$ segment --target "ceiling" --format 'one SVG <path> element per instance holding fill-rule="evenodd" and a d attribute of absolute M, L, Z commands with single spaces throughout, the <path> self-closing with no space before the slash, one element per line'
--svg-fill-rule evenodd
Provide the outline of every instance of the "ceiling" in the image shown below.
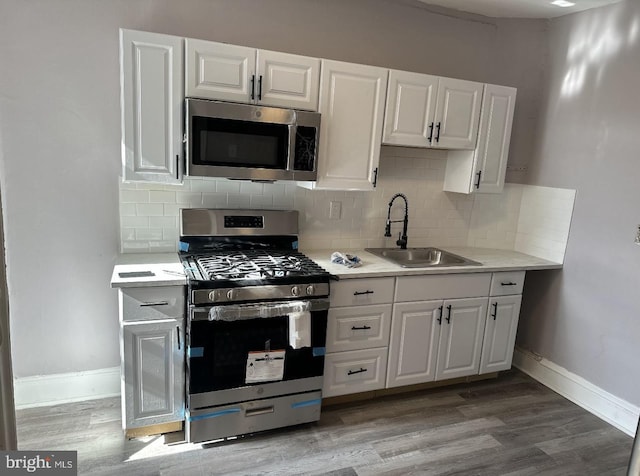
<path fill-rule="evenodd" d="M 494 17 L 535 18 L 551 18 L 611 4 L 618 2 L 622 0 L 570 0 L 576 5 L 568 7 L 559 7 L 551 4 L 551 0 L 418 0 L 424 3 L 487 16 Z"/>

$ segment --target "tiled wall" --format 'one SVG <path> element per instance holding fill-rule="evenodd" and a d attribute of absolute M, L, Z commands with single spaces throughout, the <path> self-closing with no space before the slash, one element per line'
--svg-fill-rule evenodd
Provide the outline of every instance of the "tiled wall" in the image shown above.
<path fill-rule="evenodd" d="M 308 190 L 287 182 L 268 184 L 205 178 L 185 178 L 184 183 L 178 186 L 138 183 L 120 184 L 120 200 L 122 252 L 158 252 L 175 250 L 178 237 L 178 209 L 195 207 L 234 208 L 297 209 L 300 213 L 300 246 L 304 249 L 341 249 L 394 245 L 402 223 L 392 225 L 394 237 L 385 239 L 383 235 L 389 200 L 397 191 L 407 195 L 409 206 L 409 246 L 439 245 L 462 246 L 466 244 L 474 197 L 442 192 L 446 155 L 443 151 L 382 147 L 378 187 L 372 192 L 355 192 Z M 404 202 L 399 199 L 394 202 L 391 219 L 403 219 Z M 329 219 L 330 201 L 340 202 L 342 212 L 340 219 Z"/>
<path fill-rule="evenodd" d="M 402 223 L 392 224 L 392 238 L 383 237 L 389 199 L 399 191 L 407 196 L 409 204 L 409 246 L 467 246 L 514 249 L 557 261 L 561 248 L 563 257 L 562 230 L 568 230 L 573 202 L 566 191 L 512 184 L 506 184 L 504 193 L 493 195 L 463 195 L 442 191 L 447 152 L 434 150 L 388 147 L 382 147 L 378 187 L 372 192 L 356 192 L 307 190 L 289 182 L 269 184 L 206 178 L 185 178 L 184 183 L 178 186 L 138 183 L 120 185 L 121 242 L 122 252 L 164 252 L 177 250 L 179 209 L 196 207 L 219 208 L 297 209 L 300 213 L 300 248 L 305 249 L 323 249 L 340 250 L 370 247 L 394 246 Z M 402 220 L 405 203 L 399 198 L 392 208 L 392 220 Z M 329 219 L 329 210 L 331 201 L 340 202 L 341 214 L 340 219 Z M 538 212 L 557 205 L 557 210 L 550 216 L 541 216 Z M 523 213 L 532 214 L 530 218 L 523 217 Z"/>
<path fill-rule="evenodd" d="M 522 202 L 519 215 L 517 232 L 514 249 L 521 252 L 541 257 L 552 261 L 563 262 L 568 239 L 576 192 L 575 190 L 533 186 L 525 186 L 522 192 Z"/>

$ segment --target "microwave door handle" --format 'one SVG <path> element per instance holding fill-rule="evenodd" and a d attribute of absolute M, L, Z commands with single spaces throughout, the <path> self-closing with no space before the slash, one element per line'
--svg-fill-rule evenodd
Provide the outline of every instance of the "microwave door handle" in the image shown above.
<path fill-rule="evenodd" d="M 297 125 L 294 120 L 294 123 L 288 125 L 289 139 L 287 159 L 287 166 L 286 164 L 287 171 L 293 172 L 295 163 L 296 140 L 297 132 Z"/>

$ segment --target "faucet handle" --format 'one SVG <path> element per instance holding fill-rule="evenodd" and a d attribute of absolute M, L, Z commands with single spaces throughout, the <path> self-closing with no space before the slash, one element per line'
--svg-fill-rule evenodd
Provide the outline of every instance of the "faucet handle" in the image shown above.
<path fill-rule="evenodd" d="M 402 237 L 402 235 L 403 234 L 399 233 L 398 240 L 396 241 L 396 245 L 400 247 L 402 249 L 406 249 L 408 240 L 407 241 L 406 237 Z"/>

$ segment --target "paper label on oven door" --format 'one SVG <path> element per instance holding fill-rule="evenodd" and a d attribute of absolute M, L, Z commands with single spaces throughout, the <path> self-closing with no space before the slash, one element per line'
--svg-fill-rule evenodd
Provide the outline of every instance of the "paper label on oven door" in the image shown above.
<path fill-rule="evenodd" d="M 254 383 L 272 381 L 279 381 L 283 379 L 284 373 L 285 350 L 276 350 L 268 352 L 249 352 L 247 361 L 246 374 L 246 383 Z"/>

